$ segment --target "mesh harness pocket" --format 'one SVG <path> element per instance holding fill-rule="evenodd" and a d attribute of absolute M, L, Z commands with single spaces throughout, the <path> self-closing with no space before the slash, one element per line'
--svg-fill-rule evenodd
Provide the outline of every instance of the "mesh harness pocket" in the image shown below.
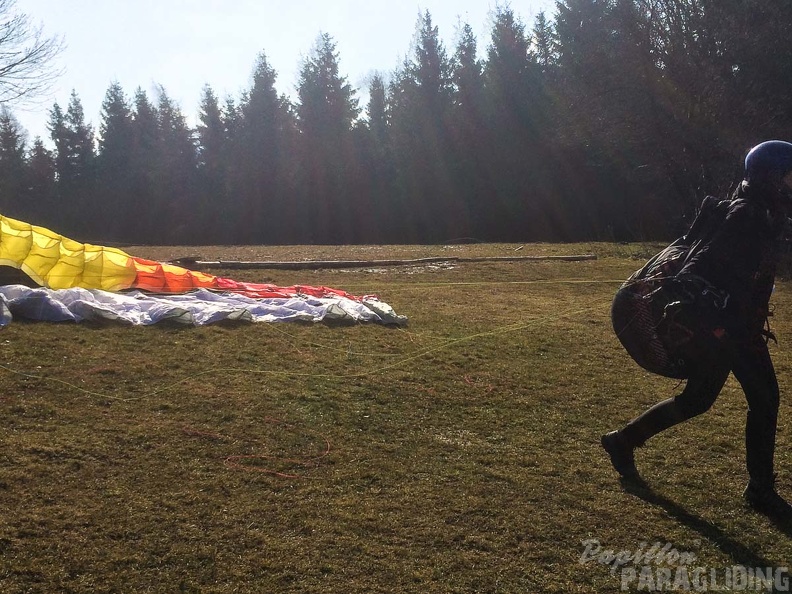
<path fill-rule="evenodd" d="M 670 378 L 685 379 L 689 376 L 689 366 L 703 348 L 722 339 L 725 333 L 722 327 L 722 314 L 728 302 L 728 295 L 714 288 L 704 279 L 693 275 L 684 277 L 631 278 L 619 290 L 614 298 L 611 310 L 611 320 L 618 338 L 632 358 L 643 368 L 653 373 Z"/>

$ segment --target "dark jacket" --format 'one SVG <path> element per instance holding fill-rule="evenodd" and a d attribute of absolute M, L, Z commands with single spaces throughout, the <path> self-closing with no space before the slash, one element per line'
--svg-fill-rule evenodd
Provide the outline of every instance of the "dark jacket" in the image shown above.
<path fill-rule="evenodd" d="M 615 296 L 611 310 L 612 323 L 618 338 L 636 362 L 649 371 L 668 377 L 683 379 L 689 377 L 692 368 L 729 344 L 753 344 L 770 334 L 765 330 L 770 298 L 773 289 L 780 237 L 786 220 L 783 210 L 767 200 L 772 194 L 751 189 L 744 182 L 729 200 L 706 197 L 696 218 L 687 233 L 658 253 L 624 283 Z"/>
<path fill-rule="evenodd" d="M 742 183 L 730 200 L 719 201 L 708 197 L 702 205 L 702 212 L 711 208 L 712 217 L 698 217 L 688 234 L 695 242 L 698 234 L 698 245 L 693 245 L 686 262 L 679 273 L 680 278 L 690 275 L 696 275 L 705 279 L 715 287 L 729 294 L 724 319 L 727 332 L 736 340 L 751 340 L 762 333 L 768 314 L 768 303 L 773 290 L 780 238 L 784 228 L 785 216 L 761 193 Z M 702 219 L 701 228 L 697 229 L 698 219 Z"/>

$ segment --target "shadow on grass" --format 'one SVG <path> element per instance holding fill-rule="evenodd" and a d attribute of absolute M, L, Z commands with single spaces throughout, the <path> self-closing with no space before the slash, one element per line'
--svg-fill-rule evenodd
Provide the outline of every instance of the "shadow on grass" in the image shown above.
<path fill-rule="evenodd" d="M 718 527 L 707 520 L 689 511 L 674 501 L 663 495 L 654 492 L 649 485 L 642 480 L 620 479 L 622 488 L 628 493 L 662 509 L 670 516 L 692 529 L 696 531 L 730 556 L 735 564 L 747 567 L 771 567 L 775 564 L 725 533 Z M 792 538 L 792 520 L 780 521 L 772 521 L 776 528 L 787 536 Z"/>

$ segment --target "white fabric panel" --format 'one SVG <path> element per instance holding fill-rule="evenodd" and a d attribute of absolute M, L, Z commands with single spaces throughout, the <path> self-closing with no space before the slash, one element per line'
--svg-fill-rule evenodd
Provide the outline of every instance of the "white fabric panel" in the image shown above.
<path fill-rule="evenodd" d="M 16 316 L 32 320 L 55 321 L 110 320 L 130 323 L 136 325 L 150 325 L 164 320 L 199 326 L 225 320 L 238 320 L 254 322 L 299 321 L 317 322 L 327 320 L 382 323 L 404 325 L 407 318 L 397 315 L 389 305 L 374 298 L 366 297 L 360 302 L 340 296 L 323 298 L 308 297 L 255 299 L 229 293 L 218 293 L 203 289 L 184 294 L 163 296 L 147 294 L 139 291 L 120 293 L 75 288 L 58 290 L 31 288 L 21 285 L 0 286 L 0 325 L 6 325 Z"/>

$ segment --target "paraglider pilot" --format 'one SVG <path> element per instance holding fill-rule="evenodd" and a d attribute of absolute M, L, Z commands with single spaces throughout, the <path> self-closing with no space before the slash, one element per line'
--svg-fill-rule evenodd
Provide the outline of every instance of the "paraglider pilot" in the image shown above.
<path fill-rule="evenodd" d="M 706 199 L 687 234 L 664 250 L 628 279 L 616 295 L 611 312 L 616 333 L 633 358 L 647 370 L 688 381 L 680 394 L 654 405 L 618 431 L 610 431 L 600 441 L 616 471 L 626 479 L 641 480 L 634 461 L 634 450 L 656 434 L 710 409 L 731 372 L 742 386 L 748 405 L 745 435 L 748 482 L 743 495 L 750 508 L 777 519 L 792 520 L 792 506 L 775 490 L 774 455 L 779 402 L 779 388 L 767 343 L 773 337 L 767 322 L 783 230 L 792 210 L 792 143 L 774 140 L 756 145 L 746 156 L 744 178 L 729 200 Z"/>

